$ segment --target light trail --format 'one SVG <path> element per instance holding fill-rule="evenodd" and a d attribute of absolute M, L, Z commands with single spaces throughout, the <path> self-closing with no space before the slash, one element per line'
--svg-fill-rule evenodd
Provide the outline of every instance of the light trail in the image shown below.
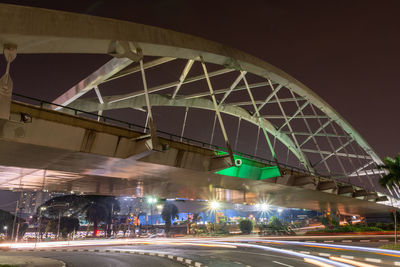
<path fill-rule="evenodd" d="M 311 264 L 322 267 L 334 267 L 334 265 L 331 265 L 317 260 L 308 258 L 304 258 L 304 261 Z"/>
<path fill-rule="evenodd" d="M 367 247 L 352 246 L 346 245 L 329 244 L 323 243 L 308 242 L 290 241 L 278 240 L 280 241 L 270 240 L 264 240 L 264 242 L 268 242 L 272 244 L 286 244 L 304 246 L 314 247 L 319 248 L 334 249 L 338 249 L 358 251 L 373 253 L 378 254 L 383 254 L 387 256 L 398 257 L 400 257 L 400 251 L 391 250 Z M 239 241 L 242 242 L 260 242 L 260 240 L 254 239 L 243 239 Z"/>
<path fill-rule="evenodd" d="M 368 264 L 353 260 L 347 259 L 342 258 L 338 257 L 331 256 L 330 259 L 337 261 L 338 261 L 354 265 L 354 266 L 363 267 L 378 267 L 375 265 Z"/>
<path fill-rule="evenodd" d="M 349 264 L 337 262 L 332 260 L 321 257 L 310 255 L 292 251 L 270 247 L 260 245 L 250 244 L 236 243 L 216 241 L 202 241 L 202 243 L 221 244 L 234 245 L 238 247 L 243 247 L 260 249 L 263 250 L 278 253 L 285 254 L 310 260 L 314 260 L 315 263 L 319 262 L 324 264 L 326 265 L 317 265 L 319 266 L 328 267 L 332 266 L 341 267 L 354 267 L 351 265 L 347 265 Z M 197 242 L 195 241 L 191 241 L 195 243 Z"/>

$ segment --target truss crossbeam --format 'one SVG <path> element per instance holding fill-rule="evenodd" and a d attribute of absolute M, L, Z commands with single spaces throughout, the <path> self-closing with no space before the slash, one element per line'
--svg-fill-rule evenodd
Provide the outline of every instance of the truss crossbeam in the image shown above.
<path fill-rule="evenodd" d="M 344 138 L 348 138 L 348 136 L 344 135 L 338 135 L 329 133 L 325 134 L 320 133 L 316 134 L 313 136 L 320 137 L 324 137 L 326 136 L 331 137 Z M 300 135 L 307 136 L 311 135 L 310 133 L 306 132 L 296 132 L 284 131 L 280 131 L 283 133 L 288 134 L 292 134 L 292 133 L 296 135 Z"/>
<path fill-rule="evenodd" d="M 327 155 L 329 155 L 333 152 L 321 150 L 320 151 L 311 149 L 304 149 L 303 147 L 302 151 L 304 152 L 313 153 L 321 153 Z M 337 156 L 344 157 L 350 157 L 352 158 L 363 157 L 363 156 L 355 154 L 349 154 L 337 152 Z M 371 159 L 371 157 L 369 156 L 364 157 L 367 159 Z"/>
<path fill-rule="evenodd" d="M 106 80 L 110 77 L 117 73 L 132 63 L 133 61 L 127 58 L 113 58 L 87 77 L 71 88 L 64 93 L 53 101 L 53 103 L 64 106 L 66 106 L 72 102 L 92 89 L 97 85 Z M 57 110 L 61 109 L 61 107 L 54 108 Z"/>
<path fill-rule="evenodd" d="M 349 177 L 364 176 L 371 175 L 386 174 L 385 170 L 375 169 L 371 170 L 364 170 L 360 172 L 357 174 L 358 173 L 353 173 L 348 175 Z"/>
<path fill-rule="evenodd" d="M 121 101 L 136 97 L 144 94 L 146 92 L 142 91 L 139 91 L 127 94 L 126 94 L 122 96 L 118 96 L 114 98 L 111 98 L 110 102 L 108 103 L 112 103 Z M 180 83 L 180 81 L 177 81 L 165 84 L 164 84 L 154 87 L 148 89 L 148 94 L 152 93 L 166 89 L 178 86 Z M 208 73 L 208 77 L 211 77 L 224 74 L 233 71 L 233 69 L 222 69 L 212 72 Z M 184 84 L 195 82 L 206 78 L 204 74 L 200 75 L 186 79 L 183 83 Z M 210 95 L 209 93 L 206 95 Z"/>
<path fill-rule="evenodd" d="M 317 134 L 321 131 L 331 123 L 332 119 L 330 118 L 329 120 L 322 125 L 321 126 L 320 128 L 311 135 L 304 141 L 302 142 L 304 143 L 300 144 L 300 148 L 301 147 L 305 144 L 310 140 Z"/>
<path fill-rule="evenodd" d="M 129 67 L 129 66 L 115 74 L 106 80 L 101 83 L 103 83 L 107 82 L 129 75 L 139 72 L 141 70 L 139 65 L 134 65 L 136 66 Z M 147 62 L 143 63 L 143 68 L 146 69 L 154 67 L 175 60 L 176 58 L 167 57 L 163 57 Z"/>
<path fill-rule="evenodd" d="M 330 158 L 330 157 L 334 155 L 338 152 L 343 149 L 353 141 L 355 140 L 352 139 L 348 141 L 344 144 L 338 148 L 333 152 L 315 164 L 314 166 L 318 165 L 323 162 L 324 162 Z"/>

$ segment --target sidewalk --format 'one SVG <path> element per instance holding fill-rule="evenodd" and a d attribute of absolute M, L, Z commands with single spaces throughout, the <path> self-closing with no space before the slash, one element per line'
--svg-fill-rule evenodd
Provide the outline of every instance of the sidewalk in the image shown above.
<path fill-rule="evenodd" d="M 67 265 L 63 262 L 58 260 L 47 258 L 28 256 L 0 256 L 0 266 L 4 264 L 5 264 L 13 266 L 24 266 L 34 267 L 38 266 L 49 267 L 64 267 Z"/>

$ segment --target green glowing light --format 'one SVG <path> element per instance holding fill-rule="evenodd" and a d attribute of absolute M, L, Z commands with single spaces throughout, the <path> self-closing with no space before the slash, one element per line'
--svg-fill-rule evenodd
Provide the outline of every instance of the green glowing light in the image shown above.
<path fill-rule="evenodd" d="M 261 163 L 242 157 L 234 155 L 234 160 L 241 159 L 243 164 L 240 166 L 235 166 L 220 170 L 215 173 L 228 176 L 255 180 L 262 180 L 266 179 L 280 176 L 279 170 L 277 166 L 269 166 L 265 167 L 265 165 Z M 221 151 L 217 153 L 220 155 L 226 154 L 226 152 Z"/>

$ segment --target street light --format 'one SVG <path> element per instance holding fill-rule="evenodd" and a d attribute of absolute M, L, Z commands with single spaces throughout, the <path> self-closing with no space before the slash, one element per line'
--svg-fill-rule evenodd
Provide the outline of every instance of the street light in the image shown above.
<path fill-rule="evenodd" d="M 215 212 L 221 208 L 221 204 L 220 202 L 216 200 L 213 200 L 208 203 L 210 212 L 210 218 L 211 216 L 210 220 L 213 221 L 213 213 L 217 213 Z"/>
<path fill-rule="evenodd" d="M 212 201 L 211 201 L 209 205 L 211 210 L 214 211 L 218 210 L 221 206 L 221 203 L 215 200 L 214 200 Z"/>
<path fill-rule="evenodd" d="M 269 211 L 271 207 L 270 206 L 267 202 L 260 202 L 262 203 L 257 203 L 255 206 L 257 211 L 261 212 L 261 219 L 263 222 L 264 218 L 264 215 Z"/>
<path fill-rule="evenodd" d="M 8 237 L 7 231 L 8 227 L 9 226 L 4 226 L 3 228 L 5 232 L 5 239 L 9 238 Z"/>

